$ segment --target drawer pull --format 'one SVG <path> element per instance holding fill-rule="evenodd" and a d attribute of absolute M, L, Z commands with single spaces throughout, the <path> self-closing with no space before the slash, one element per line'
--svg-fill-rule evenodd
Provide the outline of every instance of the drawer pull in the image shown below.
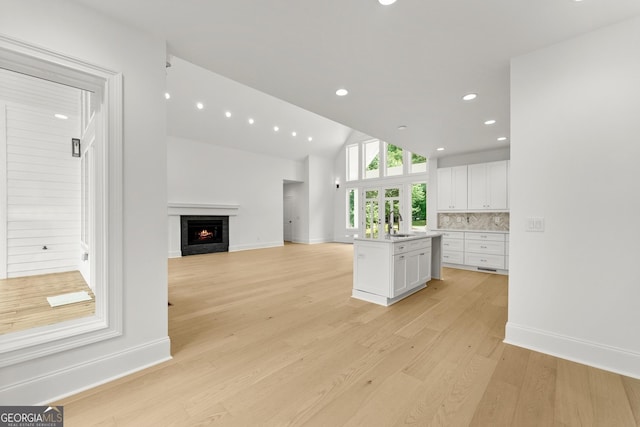
<path fill-rule="evenodd" d="M 406 257 L 403 255 L 399 257 L 401 258 L 399 259 L 403 259 Z"/>
<path fill-rule="evenodd" d="M 486 246 L 482 246 L 481 244 L 480 248 L 483 249 L 487 249 L 487 247 Z"/>
<path fill-rule="evenodd" d="M 404 246 L 400 246 L 399 249 L 399 250 L 403 250 L 405 247 Z"/>
<path fill-rule="evenodd" d="M 424 252 L 419 254 L 420 256 L 424 256 L 426 254 Z"/>

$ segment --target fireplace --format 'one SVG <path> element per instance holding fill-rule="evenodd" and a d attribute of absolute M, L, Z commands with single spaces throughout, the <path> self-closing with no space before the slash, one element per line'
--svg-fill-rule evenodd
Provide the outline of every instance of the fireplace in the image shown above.
<path fill-rule="evenodd" d="M 229 233 L 228 220 L 229 216 L 201 216 L 181 216 L 181 250 L 183 256 L 216 252 L 224 252 L 228 251 L 229 241 L 228 237 Z"/>

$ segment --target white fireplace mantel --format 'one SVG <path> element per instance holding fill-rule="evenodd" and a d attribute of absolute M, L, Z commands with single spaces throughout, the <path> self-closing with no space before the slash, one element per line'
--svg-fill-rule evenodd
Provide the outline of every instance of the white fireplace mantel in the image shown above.
<path fill-rule="evenodd" d="M 168 212 L 169 216 L 184 215 L 207 215 L 230 216 L 234 216 L 238 215 L 239 205 L 225 204 L 214 204 L 192 203 L 182 203 L 170 202 L 168 205 Z"/>
<path fill-rule="evenodd" d="M 182 257 L 181 248 L 181 240 L 180 235 L 181 229 L 180 220 L 180 216 L 196 215 L 219 216 L 237 216 L 239 211 L 239 205 L 225 204 L 182 203 L 170 202 L 168 205 L 169 251 L 169 258 Z"/>

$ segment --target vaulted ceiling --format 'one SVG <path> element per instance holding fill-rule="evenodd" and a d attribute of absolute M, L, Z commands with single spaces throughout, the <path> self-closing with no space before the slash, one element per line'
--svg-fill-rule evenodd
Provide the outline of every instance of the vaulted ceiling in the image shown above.
<path fill-rule="evenodd" d="M 433 156 L 497 148 L 509 143 L 509 63 L 511 58 L 640 14 L 640 2 L 636 0 L 398 0 L 394 5 L 382 6 L 375 0 L 243 0 L 219 1 L 185 0 L 75 0 L 165 39 L 171 54 L 216 73 L 217 84 L 229 83 L 231 89 L 238 82 L 257 91 L 244 90 L 243 106 L 233 104 L 233 95 L 218 88 L 219 108 L 237 109 L 232 117 L 244 120 L 265 108 L 275 115 L 289 111 L 279 102 L 284 101 L 309 111 L 308 124 L 303 126 L 305 111 L 294 109 L 291 121 L 282 118 L 283 131 L 278 138 L 291 137 L 296 130 L 303 139 L 310 132 L 316 133 L 312 146 L 299 150 L 333 149 L 352 128 L 427 156 Z M 196 138 L 209 135 L 213 130 L 192 117 L 196 109 L 170 107 L 170 132 Z M 284 142 L 245 137 L 251 132 L 243 128 L 242 134 L 225 134 L 224 139 L 238 139 L 245 134 L 244 148 L 281 155 L 289 150 Z M 207 85 L 201 72 L 187 64 L 199 77 L 175 85 L 181 87 L 171 100 L 182 90 L 185 97 L 196 97 L 197 93 L 188 92 Z M 272 131 L 279 117 L 265 117 L 264 132 Z M 468 93 L 478 93 L 475 101 L 463 102 L 462 96 Z M 348 88 L 348 96 L 338 97 L 334 92 L 339 88 Z M 226 132 L 225 128 L 215 126 L 214 132 Z M 485 125 L 486 120 L 496 120 L 495 124 Z M 330 119 L 323 123 L 316 115 Z M 251 108 L 251 102 L 262 107 Z"/>

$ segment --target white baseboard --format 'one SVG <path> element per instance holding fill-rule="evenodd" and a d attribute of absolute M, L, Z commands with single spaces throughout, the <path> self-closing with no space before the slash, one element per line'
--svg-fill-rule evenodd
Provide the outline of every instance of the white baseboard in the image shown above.
<path fill-rule="evenodd" d="M 260 243 L 260 242 L 248 244 L 236 245 L 229 245 L 229 252 L 244 251 L 244 250 L 261 249 L 275 247 L 279 247 L 284 245 L 284 241 L 278 241 L 274 242 L 268 242 Z"/>
<path fill-rule="evenodd" d="M 316 244 L 329 243 L 333 242 L 333 238 L 329 237 L 324 237 L 322 238 L 314 238 L 309 240 L 309 244 Z"/>
<path fill-rule="evenodd" d="M 45 405 L 72 395 L 128 375 L 166 361 L 171 360 L 170 349 L 170 339 L 167 337 L 128 349 L 67 367 L 22 382 L 9 385 L 0 388 L 0 401 L 4 405 Z"/>
<path fill-rule="evenodd" d="M 177 250 L 179 251 L 169 251 L 169 258 L 178 258 L 182 257 L 182 253 L 181 250 Z"/>
<path fill-rule="evenodd" d="M 444 267 L 479 272 L 494 274 L 507 275 L 509 274 L 508 270 L 500 269 L 496 269 L 486 270 L 476 266 L 472 266 L 460 264 L 455 264 L 442 262 L 442 266 Z"/>
<path fill-rule="evenodd" d="M 506 336 L 504 342 L 510 344 L 572 361 L 627 376 L 640 379 L 640 354 L 626 350 L 557 334 L 508 322 L 506 326 Z"/>

